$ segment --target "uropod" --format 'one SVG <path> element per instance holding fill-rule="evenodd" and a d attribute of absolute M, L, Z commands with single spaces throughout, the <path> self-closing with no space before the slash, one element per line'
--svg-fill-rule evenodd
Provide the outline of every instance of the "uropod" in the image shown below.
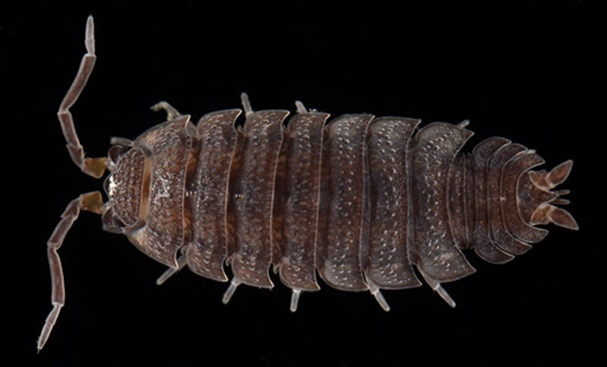
<path fill-rule="evenodd" d="M 70 111 L 90 77 L 96 60 L 93 17 L 87 18 L 84 55 L 78 72 L 57 113 L 72 161 L 85 173 L 99 179 L 109 170 L 104 182 L 105 200 L 99 191 L 82 194 L 68 204 L 46 246 L 52 281 L 52 307 L 38 341 L 38 350 L 43 348 L 65 302 L 64 278 L 58 250 L 81 210 L 100 214 L 105 231 L 123 234 L 142 252 L 169 268 L 157 281 L 159 285 L 184 266 L 204 278 L 230 283 L 222 299 L 227 304 L 240 284 L 268 289 L 274 286 L 269 274 L 271 266 L 292 293 L 290 309 L 295 312 L 302 292 L 320 290 L 316 274 L 328 285 L 343 291 L 369 291 L 385 311 L 390 309 L 380 290 L 419 287 L 423 280 L 454 308 L 455 302 L 441 285 L 475 273 L 462 250 L 472 250 L 485 261 L 503 265 L 544 239 L 549 232 L 537 225 L 553 224 L 576 231 L 579 227 L 573 217 L 559 205 L 567 205 L 566 190 L 553 190 L 568 178 L 573 161 L 566 161 L 549 170 L 535 170 L 545 162 L 536 152 L 502 137 L 487 138 L 468 152 L 460 151 L 472 134 L 466 121 L 456 124 L 435 122 L 419 128 L 420 119 L 397 117 L 377 117 L 367 114 L 346 114 L 329 120 L 329 114 L 306 109 L 302 102 L 296 102 L 296 114 L 284 125 L 288 110 L 253 110 L 246 94 L 241 95 L 245 121 L 242 129 L 234 127 L 243 110 L 231 109 L 207 113 L 195 124 L 165 101 L 152 107 L 167 112 L 167 121 L 151 128 L 133 140 L 113 137 L 106 158 L 87 158 L 80 143 Z M 227 265 L 232 270 L 230 279 L 225 271 Z"/>

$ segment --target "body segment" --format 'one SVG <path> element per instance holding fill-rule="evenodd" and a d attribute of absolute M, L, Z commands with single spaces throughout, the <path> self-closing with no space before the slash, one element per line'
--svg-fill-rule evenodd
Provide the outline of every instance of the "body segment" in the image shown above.
<path fill-rule="evenodd" d="M 146 157 L 144 161 L 144 177 L 141 188 L 141 204 L 139 216 L 142 220 L 142 225 L 135 229 L 125 229 L 125 233 L 136 247 L 147 255 L 168 266 L 173 267 L 177 266 L 176 258 L 178 250 L 183 246 L 185 229 L 184 220 L 185 176 L 191 141 L 186 132 L 189 121 L 189 116 L 182 116 L 151 129 L 138 138 L 133 144 L 135 149 L 139 148 L 143 151 Z M 121 166 L 120 159 L 117 164 Z"/>
<path fill-rule="evenodd" d="M 283 224 L 278 244 L 280 260 L 278 265 L 281 282 L 293 289 L 312 291 L 320 289 L 316 280 L 315 260 L 317 244 L 319 240 L 318 229 L 319 215 L 321 175 L 322 147 L 324 125 L 329 115 L 324 113 L 302 113 L 295 116 L 290 120 L 285 133 L 286 155 L 286 162 L 283 191 L 280 196 L 282 200 L 276 204 L 282 206 Z"/>
<path fill-rule="evenodd" d="M 367 240 L 363 220 L 363 215 L 366 208 L 365 204 L 364 175 L 366 163 L 366 144 L 365 140 L 367 127 L 374 117 L 370 115 L 345 115 L 335 119 L 327 125 L 323 159 L 326 168 L 323 176 L 325 190 L 321 191 L 321 201 L 324 206 L 320 220 L 324 222 L 321 227 L 317 253 L 317 269 L 323 280 L 333 287 L 343 290 L 366 290 L 367 286 L 364 281 L 360 259 L 361 244 Z"/>
<path fill-rule="evenodd" d="M 419 120 L 395 117 L 375 118 L 369 126 L 367 137 L 367 150 L 368 174 L 367 178 L 369 201 L 367 218 L 369 231 L 369 238 L 361 255 L 366 280 L 384 289 L 402 289 L 421 285 L 415 274 L 410 258 L 411 251 L 409 237 L 411 228 L 409 224 L 413 219 L 410 210 L 411 183 L 408 175 L 410 163 L 410 155 L 409 144 L 415 128 L 420 122 Z"/>
<path fill-rule="evenodd" d="M 269 269 L 272 262 L 273 233 L 272 220 L 276 171 L 283 136 L 282 123 L 288 114 L 288 111 L 259 111 L 247 116 L 244 127 L 244 143 L 240 155 L 240 163 L 237 171 L 233 171 L 234 179 L 232 188 L 230 192 L 236 224 L 235 233 L 235 248 L 230 260 L 231 267 L 238 281 L 248 285 L 270 288 L 274 285 L 269 277 Z"/>
<path fill-rule="evenodd" d="M 197 125 L 197 138 L 192 139 L 192 154 L 188 163 L 188 177 L 186 189 L 186 204 L 190 237 L 188 241 L 187 260 L 189 269 L 202 276 L 219 281 L 227 281 L 223 264 L 228 255 L 229 235 L 234 232 L 228 229 L 227 209 L 229 196 L 228 187 L 230 174 L 237 144 L 237 132 L 234 126 L 235 121 L 240 114 L 241 110 L 226 110 L 208 114 L 202 117 Z"/>

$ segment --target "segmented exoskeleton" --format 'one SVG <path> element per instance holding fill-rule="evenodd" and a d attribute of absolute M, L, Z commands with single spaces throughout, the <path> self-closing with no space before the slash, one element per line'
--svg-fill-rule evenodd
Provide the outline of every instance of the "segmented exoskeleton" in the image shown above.
<path fill-rule="evenodd" d="M 42 349 L 65 301 L 62 268 L 57 251 L 81 209 L 101 214 L 104 230 L 125 234 L 140 251 L 170 268 L 158 280 L 159 285 L 183 266 L 206 278 L 227 282 L 224 265 L 230 265 L 233 278 L 222 300 L 227 303 L 240 283 L 265 289 L 274 287 L 268 271 L 272 265 L 283 283 L 292 289 L 291 310 L 295 312 L 301 292 L 319 290 L 316 273 L 330 286 L 345 291 L 370 291 L 385 311 L 390 309 L 379 289 L 403 289 L 421 285 L 417 273 L 452 307 L 455 303 L 440 284 L 463 278 L 475 271 L 461 251 L 468 248 L 488 262 L 503 264 L 522 254 L 549 233 L 535 226 L 551 223 L 570 229 L 579 228 L 571 215 L 556 204 L 568 204 L 562 197 L 567 191 L 550 191 L 568 177 L 573 163 L 568 160 L 548 172 L 531 170 L 545 162 L 531 149 L 496 136 L 478 144 L 469 154 L 459 151 L 472 134 L 466 120 L 456 125 L 436 122 L 418 129 L 419 119 L 352 114 L 339 116 L 326 124 L 329 114 L 309 110 L 296 101 L 297 113 L 283 126 L 289 111 L 275 110 L 253 111 L 246 95 L 242 95 L 245 119 L 243 129 L 235 130 L 235 122 L 242 111 L 235 109 L 213 112 L 202 117 L 196 125 L 164 101 L 152 108 L 167 111 L 168 121 L 152 128 L 133 140 L 114 138 L 106 158 L 85 158 L 69 111 L 86 84 L 95 63 L 93 17 L 88 18 L 85 43 L 87 51 L 74 82 L 57 112 L 71 157 L 83 172 L 99 179 L 109 169 L 104 188 L 109 200 L 103 202 L 100 191 L 84 194 L 69 203 L 47 245 L 51 271 L 53 305 L 37 345 Z"/>

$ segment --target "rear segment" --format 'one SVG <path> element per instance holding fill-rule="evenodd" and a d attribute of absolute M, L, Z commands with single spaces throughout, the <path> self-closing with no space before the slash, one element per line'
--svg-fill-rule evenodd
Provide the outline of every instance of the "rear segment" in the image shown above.
<path fill-rule="evenodd" d="M 460 154 L 454 162 L 450 171 L 449 198 L 449 216 L 453 236 L 459 248 L 473 248 L 478 256 L 491 263 L 501 264 L 512 260 L 515 255 L 520 255 L 531 249 L 531 245 L 544 239 L 548 233 L 546 229 L 535 227 L 539 225 L 553 223 L 568 229 L 578 230 L 577 223 L 567 211 L 554 205 L 569 203 L 560 197 L 568 193 L 568 190 L 550 191 L 555 187 L 565 181 L 572 167 L 572 161 L 565 162 L 550 171 L 533 171 L 532 169 L 544 163 L 543 159 L 534 151 L 503 138 L 495 137 L 483 141 L 474 148 L 472 154 Z"/>
<path fill-rule="evenodd" d="M 539 171 L 531 171 L 526 175 L 520 176 L 518 191 L 521 202 L 519 209 L 522 219 L 526 223 L 532 226 L 537 225 L 542 225 L 551 223 L 572 230 L 578 230 L 579 226 L 569 212 L 555 205 L 567 205 L 569 201 L 560 197 L 570 192 L 567 190 L 562 190 L 552 191 L 552 189 L 561 184 L 566 180 L 570 173 L 573 165 L 573 161 L 569 160 L 560 164 L 550 171 L 543 170 Z"/>

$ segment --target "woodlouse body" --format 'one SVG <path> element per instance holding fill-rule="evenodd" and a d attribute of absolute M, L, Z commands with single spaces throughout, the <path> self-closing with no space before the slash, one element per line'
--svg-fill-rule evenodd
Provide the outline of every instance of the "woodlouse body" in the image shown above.
<path fill-rule="evenodd" d="M 49 260 L 53 282 L 53 306 L 37 346 L 42 349 L 64 303 L 63 275 L 57 251 L 81 208 L 101 214 L 104 230 L 125 234 L 137 248 L 170 269 L 158 280 L 159 284 L 183 266 L 206 278 L 227 282 L 224 264 L 230 265 L 233 276 L 223 301 L 228 302 L 239 284 L 272 289 L 269 271 L 272 265 L 283 283 L 294 290 L 290 308 L 295 311 L 301 291 L 319 290 L 316 273 L 331 287 L 349 291 L 370 291 L 385 310 L 389 309 L 380 289 L 403 289 L 422 285 L 415 271 L 452 306 L 456 305 L 440 284 L 466 277 L 475 271 L 461 251 L 470 248 L 486 261 L 501 264 L 523 254 L 548 233 L 535 225 L 552 223 L 574 230 L 578 226 L 568 212 L 554 205 L 568 203 L 559 197 L 568 192 L 550 190 L 566 180 L 573 164 L 569 160 L 549 172 L 531 170 L 545 162 L 534 151 L 500 137 L 488 138 L 468 153 L 459 152 L 471 135 L 467 120 L 457 125 L 436 122 L 418 129 L 418 119 L 357 114 L 342 115 L 328 122 L 329 114 L 307 110 L 298 101 L 297 112 L 283 128 L 288 111 L 278 110 L 253 111 L 245 94 L 242 99 L 246 118 L 243 129 L 235 130 L 235 122 L 243 111 L 235 109 L 213 112 L 202 117 L 196 126 L 164 101 L 154 107 L 167 111 L 169 121 L 151 128 L 133 141 L 115 137 L 107 158 L 85 159 L 69 111 L 85 85 L 94 65 L 93 20 L 89 18 L 86 35 L 87 51 L 78 74 L 60 108 L 59 117 L 72 159 L 86 173 L 100 178 L 107 167 L 111 172 L 103 185 L 109 200 L 103 204 L 100 192 L 84 194 L 69 204 L 48 244 Z"/>

